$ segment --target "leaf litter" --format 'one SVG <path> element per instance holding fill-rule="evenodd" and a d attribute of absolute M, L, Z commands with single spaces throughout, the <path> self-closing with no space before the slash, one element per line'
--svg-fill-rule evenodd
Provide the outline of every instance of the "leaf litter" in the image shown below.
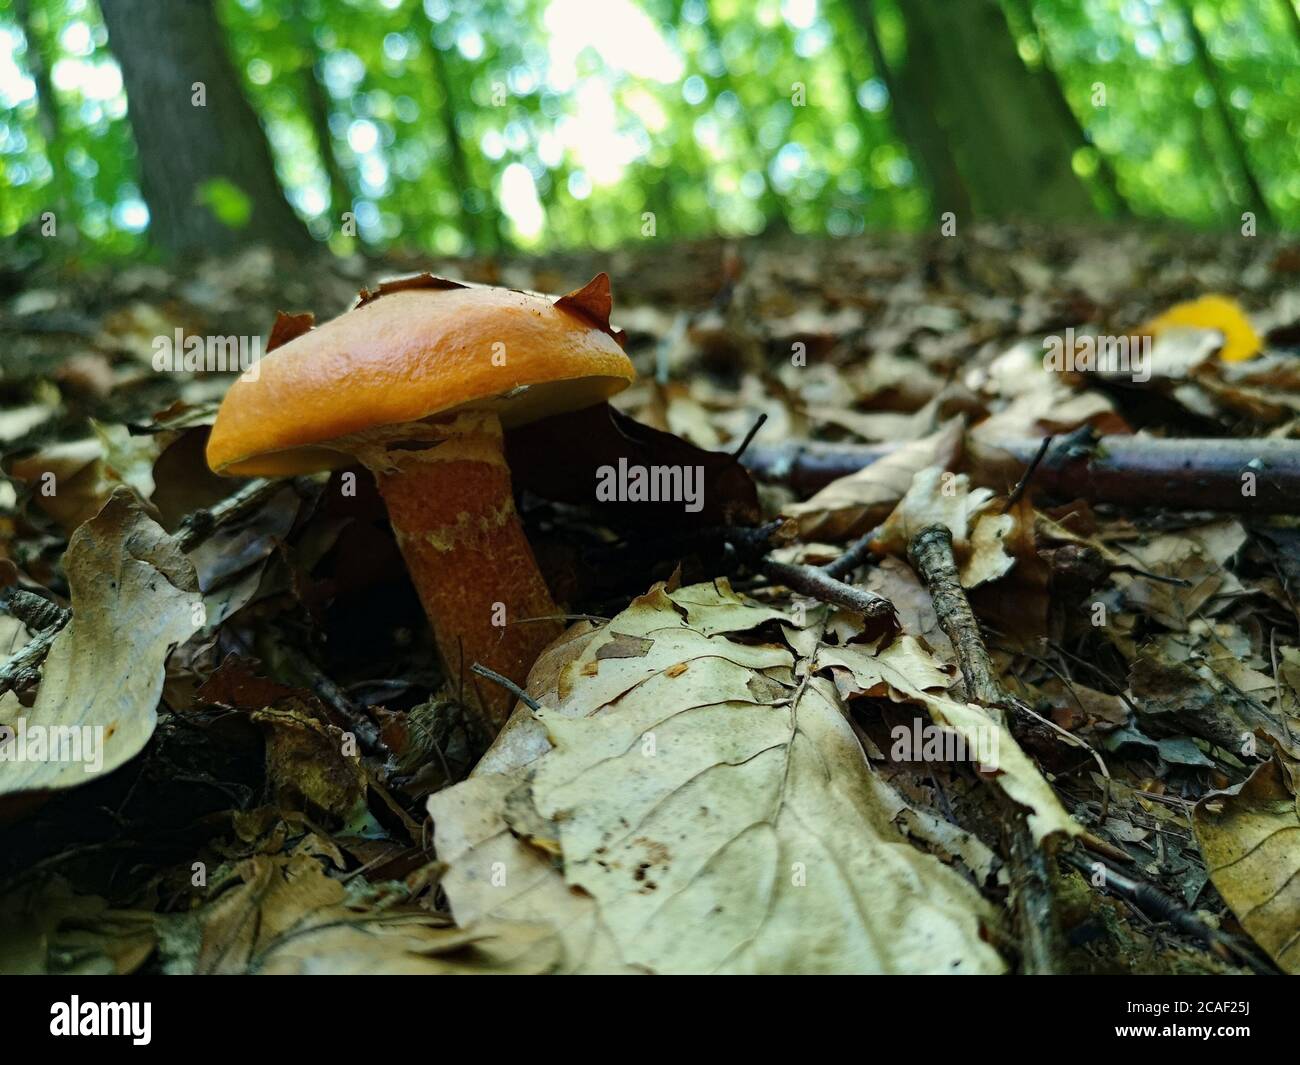
<path fill-rule="evenodd" d="M 953 253 L 915 243 L 701 244 L 674 255 L 670 291 L 657 252 L 620 253 L 616 315 L 644 377 L 609 411 L 510 443 L 535 553 L 576 618 L 532 670 L 530 698 L 486 751 L 444 679 L 372 486 L 339 473 L 270 490 L 181 550 L 182 537 L 238 486 L 208 477 L 201 446 L 226 381 L 218 374 L 149 372 L 149 338 L 173 330 L 263 333 L 284 304 L 332 315 L 379 278 L 426 269 L 481 282 L 566 292 L 608 264 L 581 259 L 332 264 L 317 275 L 276 269 L 272 255 L 191 264 L 179 278 L 151 268 L 103 279 L 34 276 L 5 301 L 11 344 L 0 375 L 0 540 L 6 605 L 26 594 L 68 611 L 57 633 L 0 615 L 7 654 L 44 638 L 45 657 L 5 675 L 0 724 L 103 730 L 103 769 L 0 759 L 0 970 L 28 972 L 1001 972 L 1021 965 L 1003 801 L 1022 812 L 1041 851 L 1098 862 L 1161 888 L 1210 936 L 1204 941 L 1060 862 L 1053 883 L 1069 972 L 1297 970 L 1297 708 L 1300 704 L 1295 518 L 1205 503 L 1200 512 L 1123 507 L 1016 486 L 996 453 L 1003 440 L 1082 433 L 1294 439 L 1299 405 L 1284 257 L 1262 240 L 1250 250 L 1198 238 L 1118 238 L 1145 280 L 1139 292 L 1109 283 L 1114 241 L 1036 233 L 1013 246 L 990 230 Z M 705 516 L 589 505 L 585 471 L 633 440 L 632 457 L 693 462 L 691 444 L 732 451 L 763 413 L 754 453 L 799 438 L 879 449 L 880 461 L 813 486 L 771 476 L 756 488 L 734 460 L 710 454 Z M 936 522 L 951 530 L 955 563 L 1008 700 L 1004 723 L 973 699 L 956 650 L 906 552 L 914 532 Z M 829 564 L 861 536 L 870 548 L 841 578 L 894 603 L 899 629 L 880 635 L 844 605 L 756 574 L 753 542 L 718 532 L 785 518 L 770 557 L 807 569 Z M 1042 336 L 1066 329 L 1152 337 L 1151 381 L 1123 388 L 1105 374 L 1041 372 Z M 92 324 L 52 355 L 39 308 L 71 306 Z M 1188 299 L 1187 278 L 1211 259 L 1219 284 Z M 1237 261 L 1238 290 L 1223 287 L 1225 255 Z M 790 365 L 795 340 L 814 357 Z"/>

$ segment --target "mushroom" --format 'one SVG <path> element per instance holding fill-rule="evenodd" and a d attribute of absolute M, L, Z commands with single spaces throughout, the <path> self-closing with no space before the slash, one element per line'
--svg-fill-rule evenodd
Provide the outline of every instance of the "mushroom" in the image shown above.
<path fill-rule="evenodd" d="M 636 373 L 623 350 L 623 335 L 610 327 L 611 294 L 604 272 L 583 288 L 557 300 L 513 290 L 464 285 L 427 276 L 385 284 L 375 293 L 363 291 L 356 308 L 277 347 L 232 385 L 220 408 L 206 450 L 212 470 L 230 476 L 287 476 L 349 466 L 359 461 L 372 471 L 449 676 L 463 678 L 476 661 L 522 686 L 538 654 L 563 628 L 515 509 L 510 472 L 503 453 L 503 429 L 602 402 L 631 383 Z M 495 685 L 483 692 L 467 681 L 462 687 L 491 735 L 503 725 L 514 699 Z"/>

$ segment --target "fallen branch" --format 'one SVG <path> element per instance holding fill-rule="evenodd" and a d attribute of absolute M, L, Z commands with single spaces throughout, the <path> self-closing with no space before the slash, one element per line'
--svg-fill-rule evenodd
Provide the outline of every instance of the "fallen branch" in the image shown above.
<path fill-rule="evenodd" d="M 889 600 L 873 592 L 847 584 L 826 574 L 823 569 L 780 562 L 764 559 L 757 564 L 758 570 L 765 576 L 793 590 L 831 604 L 845 608 L 872 620 L 895 619 L 895 608 Z"/>
<path fill-rule="evenodd" d="M 950 530 L 944 525 L 933 525 L 922 530 L 913 537 L 908 546 L 908 559 L 929 589 L 939 623 L 954 647 L 969 699 L 995 712 L 1000 724 L 1006 725 L 1005 711 L 1011 701 L 998 678 L 959 576 L 954 557 Z"/>
<path fill-rule="evenodd" d="M 940 624 L 956 651 L 969 700 L 985 707 L 1000 725 L 1005 723 L 1005 710 L 1015 702 L 1002 687 L 959 579 L 952 548 L 951 531 L 944 525 L 923 528 L 909 543 L 908 558 L 931 593 Z M 995 792 L 1008 820 L 1008 853 L 1018 912 L 1024 970 L 1029 974 L 1047 974 L 1059 971 L 1063 952 L 1051 876 L 1052 856 L 1034 842 L 1024 810 L 999 790 Z"/>
<path fill-rule="evenodd" d="M 1231 439 L 1167 439 L 1139 436 L 1103 436 L 1089 447 L 1070 438 L 1058 438 L 1044 456 L 1034 474 L 1034 488 L 1062 498 L 1077 498 L 1126 506 L 1286 514 L 1300 509 L 1300 440 L 1261 438 Z M 751 445 L 742 462 L 760 480 L 783 484 L 807 496 L 834 480 L 852 474 L 899 448 L 899 444 L 852 445 L 793 441 L 779 445 Z M 1030 438 L 985 443 L 973 434 L 967 441 L 967 462 L 974 482 L 1002 491 L 1024 477 L 1043 441 Z"/>

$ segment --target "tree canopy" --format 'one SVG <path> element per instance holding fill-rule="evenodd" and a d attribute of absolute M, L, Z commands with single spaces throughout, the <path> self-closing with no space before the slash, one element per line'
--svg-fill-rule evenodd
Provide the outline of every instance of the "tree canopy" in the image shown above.
<path fill-rule="evenodd" d="M 284 197 L 312 235 L 342 254 L 365 246 L 437 253 L 616 245 L 639 239 L 758 233 L 770 227 L 835 236 L 932 226 L 945 209 L 988 217 L 1137 217 L 1235 229 L 1248 211 L 1263 228 L 1300 222 L 1300 18 L 1291 0 L 970 0 L 600 0 L 178 0 L 175 7 L 214 15 L 218 41 L 202 36 L 203 49 L 219 49 L 265 136 Z M 232 103 L 188 98 L 205 72 L 188 69 L 176 41 L 149 39 L 135 17 L 114 24 L 115 1 L 0 0 L 0 238 L 37 233 L 48 211 L 82 251 L 111 255 L 147 250 L 167 242 L 147 174 L 149 130 L 132 126 L 130 87 L 151 94 L 143 118 L 176 158 L 214 140 L 213 130 L 241 124 Z M 249 186 L 255 166 L 183 187 L 184 202 L 235 234 L 257 227 L 262 194 Z M 134 54 L 148 49 L 172 63 L 176 87 L 133 79 Z M 182 90 L 184 115 L 164 121 L 159 98 Z"/>

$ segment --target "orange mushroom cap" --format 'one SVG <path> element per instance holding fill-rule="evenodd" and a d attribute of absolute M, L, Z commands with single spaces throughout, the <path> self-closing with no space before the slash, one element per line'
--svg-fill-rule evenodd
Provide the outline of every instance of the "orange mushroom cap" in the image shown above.
<path fill-rule="evenodd" d="M 608 276 L 602 273 L 585 287 L 558 300 L 502 288 L 468 287 L 427 276 L 385 284 L 375 294 L 363 292 L 358 307 L 279 346 L 256 364 L 256 373 L 236 379 L 223 401 L 209 440 L 206 457 L 213 471 L 236 476 L 285 476 L 348 465 L 346 439 L 380 427 L 401 425 L 468 409 L 495 411 L 507 428 L 601 402 L 630 384 L 636 375 L 616 331 L 609 326 L 611 300 Z"/>

